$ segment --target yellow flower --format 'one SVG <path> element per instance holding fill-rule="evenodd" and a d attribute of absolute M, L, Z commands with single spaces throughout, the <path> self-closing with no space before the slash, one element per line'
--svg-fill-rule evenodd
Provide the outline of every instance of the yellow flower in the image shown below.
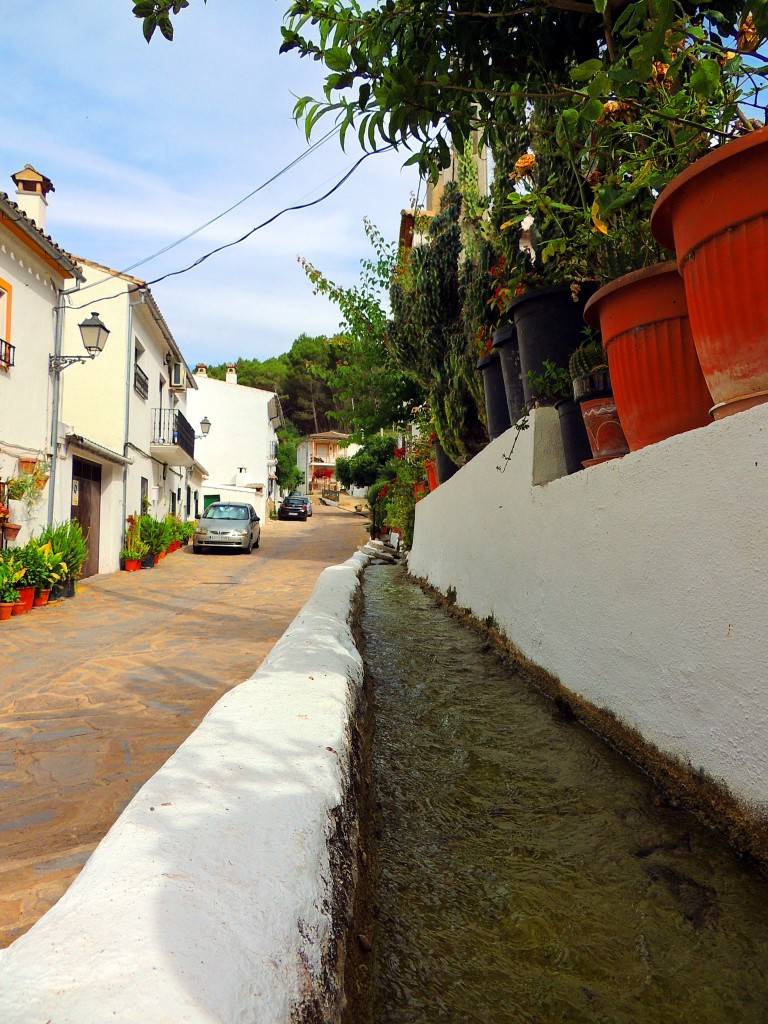
<path fill-rule="evenodd" d="M 531 176 L 537 167 L 535 154 L 529 153 L 525 153 L 517 160 L 514 166 L 515 172 L 518 177 L 522 177 Z"/>
<path fill-rule="evenodd" d="M 754 52 L 758 47 L 760 41 L 760 37 L 754 22 L 753 13 L 748 13 L 741 25 L 738 31 L 737 38 L 737 48 L 739 52 Z"/>
<path fill-rule="evenodd" d="M 599 205 L 597 200 L 595 200 L 591 208 L 591 213 L 592 221 L 596 230 L 604 234 L 608 234 L 608 224 L 601 219 L 599 211 Z"/>

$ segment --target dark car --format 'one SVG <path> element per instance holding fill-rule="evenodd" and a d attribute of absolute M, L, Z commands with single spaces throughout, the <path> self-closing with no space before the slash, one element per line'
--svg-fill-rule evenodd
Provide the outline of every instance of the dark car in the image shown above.
<path fill-rule="evenodd" d="M 312 502 L 310 498 L 297 492 L 292 492 L 289 497 L 298 499 L 303 502 L 307 510 L 307 514 L 310 518 L 312 516 L 313 512 Z"/>
<path fill-rule="evenodd" d="M 235 549 L 249 554 L 253 547 L 258 548 L 260 543 L 260 520 L 253 506 L 247 503 L 233 502 L 216 502 L 209 505 L 197 524 L 193 541 L 193 550 L 196 555 L 207 549 Z"/>
<path fill-rule="evenodd" d="M 282 520 L 297 519 L 297 520 L 306 521 L 308 513 L 302 496 L 296 496 L 289 495 L 281 503 L 278 509 L 278 519 Z"/>

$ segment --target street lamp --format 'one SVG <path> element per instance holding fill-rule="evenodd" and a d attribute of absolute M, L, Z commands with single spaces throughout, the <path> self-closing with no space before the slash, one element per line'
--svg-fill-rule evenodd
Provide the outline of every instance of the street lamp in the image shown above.
<path fill-rule="evenodd" d="M 68 366 L 74 363 L 83 363 L 94 358 L 103 351 L 110 331 L 100 319 L 97 313 L 92 312 L 90 317 L 79 324 L 79 328 L 83 344 L 86 350 L 86 355 L 77 356 L 49 355 L 49 372 L 57 375 Z"/>
<path fill-rule="evenodd" d="M 195 435 L 197 439 L 201 439 L 206 437 L 210 430 L 211 426 L 211 422 L 206 415 L 200 423 L 201 434 Z"/>
<path fill-rule="evenodd" d="M 49 355 L 49 371 L 53 376 L 51 436 L 50 440 L 51 452 L 51 464 L 49 482 L 48 511 L 48 525 L 52 524 L 54 515 L 58 452 L 58 423 L 60 400 L 60 375 L 63 370 L 74 363 L 83 363 L 94 358 L 103 350 L 110 332 L 95 312 L 80 324 L 79 328 L 86 354 L 79 356 L 67 356 L 59 354 L 63 331 L 64 306 L 57 308 L 55 355 Z"/>

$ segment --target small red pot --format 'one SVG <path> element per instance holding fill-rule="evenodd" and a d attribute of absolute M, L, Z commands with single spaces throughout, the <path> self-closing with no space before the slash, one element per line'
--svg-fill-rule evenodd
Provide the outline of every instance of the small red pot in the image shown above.
<path fill-rule="evenodd" d="M 428 484 L 430 492 L 436 490 L 439 485 L 437 470 L 437 465 L 436 461 L 430 460 L 425 460 L 425 468 L 427 475 Z"/>
<path fill-rule="evenodd" d="M 40 589 L 36 591 L 33 603 L 33 607 L 42 607 L 47 605 L 50 594 L 50 588 L 46 588 L 44 589 Z"/>
<path fill-rule="evenodd" d="M 23 603 L 26 611 L 32 610 L 35 593 L 35 589 L 33 586 L 17 587 L 20 601 Z"/>

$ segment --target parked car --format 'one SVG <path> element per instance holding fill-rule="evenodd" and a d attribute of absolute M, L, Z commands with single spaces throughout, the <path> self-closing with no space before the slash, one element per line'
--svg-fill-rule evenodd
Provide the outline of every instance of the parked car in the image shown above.
<path fill-rule="evenodd" d="M 297 492 L 293 492 L 288 496 L 295 498 L 300 499 L 305 505 L 307 509 L 307 515 L 311 517 L 313 513 L 312 500 L 307 496 L 301 494 Z"/>
<path fill-rule="evenodd" d="M 290 495 L 283 499 L 278 509 L 278 519 L 285 520 L 294 519 L 306 521 L 308 514 L 306 505 L 303 496 L 297 495 Z"/>
<path fill-rule="evenodd" d="M 207 549 L 233 549 L 247 553 L 260 546 L 260 518 L 251 504 L 238 502 L 216 502 L 210 504 L 197 524 L 193 540 L 193 550 L 197 555 Z"/>

